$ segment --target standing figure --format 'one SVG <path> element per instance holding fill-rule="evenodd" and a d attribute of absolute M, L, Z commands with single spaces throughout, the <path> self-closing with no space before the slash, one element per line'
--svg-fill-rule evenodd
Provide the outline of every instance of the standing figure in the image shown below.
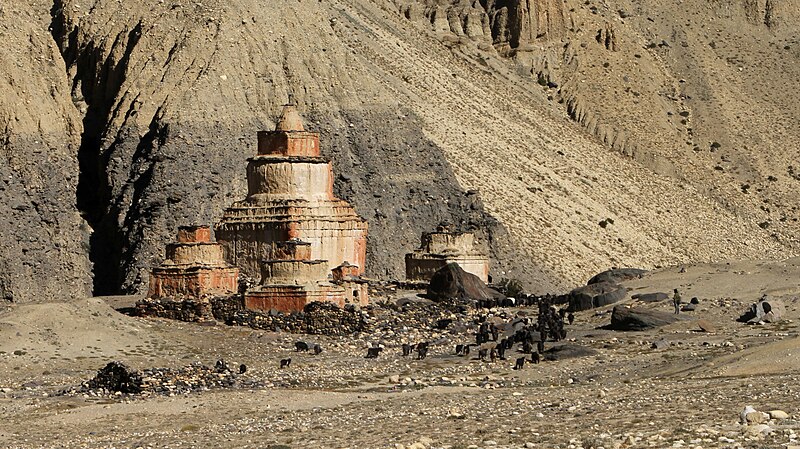
<path fill-rule="evenodd" d="M 674 314 L 680 314 L 681 298 L 677 288 L 675 288 L 674 291 L 673 300 L 674 310 Z"/>

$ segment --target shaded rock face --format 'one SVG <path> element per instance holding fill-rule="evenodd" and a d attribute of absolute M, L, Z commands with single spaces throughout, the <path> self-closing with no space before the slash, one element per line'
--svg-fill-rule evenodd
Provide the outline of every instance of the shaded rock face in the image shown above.
<path fill-rule="evenodd" d="M 796 32 L 800 17 L 800 8 L 796 1 L 764 0 L 725 0 L 676 10 L 668 3 L 652 0 L 637 2 L 600 2 L 496 1 L 395 0 L 406 17 L 434 30 L 444 42 L 468 54 L 472 47 L 509 57 L 519 73 L 530 74 L 529 80 L 547 88 L 544 94 L 563 107 L 569 117 L 609 147 L 661 174 L 688 182 L 718 198 L 729 197 L 738 185 L 752 186 L 749 192 L 763 201 L 793 206 L 796 202 L 791 181 L 775 173 L 794 166 L 800 133 L 790 118 L 798 116 L 800 68 Z M 800 226 L 797 214 L 771 211 L 759 223 L 791 241 Z M 744 202 L 721 200 L 737 216 L 749 208 Z M 713 180 L 730 180 L 732 189 L 705 188 Z M 467 32 L 467 25 L 478 21 L 472 17 L 480 17 L 485 30 Z M 758 131 L 758 124 L 778 123 L 777 131 L 766 133 Z M 676 163 L 675 156 L 698 164 L 694 170 L 686 163 Z M 704 23 L 716 23 L 714 35 L 707 34 Z M 770 158 L 761 158 L 762 148 L 771 148 Z M 487 60 L 484 53 L 476 57 Z"/>
<path fill-rule="evenodd" d="M 422 22 L 429 22 L 435 32 L 448 32 L 473 39 L 492 43 L 501 50 L 510 50 L 526 46 L 537 39 L 546 38 L 557 38 L 563 35 L 565 19 L 563 2 L 552 0 L 523 0 L 435 1 L 426 1 L 423 7 L 416 1 L 402 0 L 397 2 L 401 11 L 407 18 Z"/>
<path fill-rule="evenodd" d="M 641 331 L 651 329 L 673 323 L 679 320 L 674 314 L 659 311 L 636 308 L 630 308 L 622 306 L 615 306 L 612 312 L 611 322 L 608 328 L 612 330 L 625 331 Z"/>
<path fill-rule="evenodd" d="M 84 249 L 91 233 L 75 207 L 75 190 L 79 177 L 77 150 L 79 144 L 80 116 L 70 100 L 66 71 L 57 47 L 46 31 L 50 18 L 46 9 L 36 8 L 36 2 L 3 3 L 0 24 L 3 47 L 0 54 L 0 192 L 0 301 L 24 302 L 38 300 L 66 299 L 84 296 L 90 292 L 91 278 L 89 261 Z"/>
<path fill-rule="evenodd" d="M 627 294 L 627 289 L 617 284 L 609 282 L 600 282 L 581 287 L 575 289 L 568 294 L 569 310 L 575 312 L 587 310 L 612 304 L 624 299 Z"/>
<path fill-rule="evenodd" d="M 442 301 L 449 300 L 483 300 L 501 298 L 501 294 L 487 286 L 476 276 L 463 270 L 457 263 L 450 263 L 437 271 L 432 277 L 427 290 L 427 294 L 429 298 Z"/>
<path fill-rule="evenodd" d="M 535 279 L 539 292 L 561 290 L 622 259 L 643 267 L 703 260 L 792 256 L 797 253 L 796 166 L 798 95 L 797 7 L 793 2 L 732 0 L 676 10 L 671 4 L 649 0 L 636 3 L 530 2 L 345 0 L 334 2 L 285 2 L 268 9 L 251 0 L 169 2 L 35 1 L 3 5 L 4 43 L 0 125 L 4 133 L 2 235 L 4 246 L 0 266 L 0 293 L 8 300 L 31 300 L 85 294 L 91 275 L 86 254 L 94 263 L 95 293 L 140 292 L 172 231 L 181 224 L 218 221 L 221 208 L 245 194 L 240 167 L 252 152 L 253 131 L 267 126 L 291 95 L 322 136 L 336 172 L 335 193 L 350 202 L 370 222 L 369 276 L 402 277 L 402 260 L 395 255 L 412 251 L 418 234 L 446 220 L 466 231 L 483 229 L 493 267 L 506 278 Z M 617 152 L 610 152 L 552 110 L 559 108 Z M 481 199 L 508 231 L 486 214 Z M 712 233 L 724 244 L 703 244 Z M 751 187 L 745 196 L 738 187 L 745 182 Z M 387 15 L 399 3 L 409 7 Z M 714 21 L 714 35 L 704 27 Z"/>

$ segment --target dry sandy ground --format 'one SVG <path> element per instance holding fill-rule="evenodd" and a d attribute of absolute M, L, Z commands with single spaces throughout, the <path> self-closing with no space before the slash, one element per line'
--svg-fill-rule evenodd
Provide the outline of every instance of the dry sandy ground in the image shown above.
<path fill-rule="evenodd" d="M 0 314 L 0 447 L 282 447 L 378 448 L 421 443 L 417 447 L 539 447 L 543 448 L 710 447 L 780 448 L 800 444 L 800 341 L 798 337 L 800 260 L 776 262 L 744 262 L 696 265 L 663 269 L 628 284 L 633 294 L 682 288 L 685 297 L 700 297 L 699 310 L 685 313 L 681 322 L 648 332 L 615 332 L 598 328 L 609 321 L 607 310 L 581 312 L 569 332 L 575 343 L 597 349 L 597 356 L 527 366 L 521 371 L 511 370 L 516 353 L 494 364 L 452 356 L 452 344 L 467 337 L 446 334 L 426 361 L 402 359 L 396 339 L 384 341 L 388 349 L 376 360 L 363 359 L 365 345 L 381 338 L 375 334 L 357 339 L 297 336 L 222 326 L 210 326 L 123 316 L 99 298 L 60 304 L 14 306 Z M 219 357 L 251 367 L 244 376 L 264 383 L 264 388 L 219 390 L 145 398 L 109 398 L 57 394 L 62 388 L 79 384 L 110 360 L 121 360 L 137 368 L 185 365 L 195 360 L 211 365 Z M 785 299 L 787 321 L 751 327 L 734 321 L 741 311 L 765 292 Z M 748 404 L 762 411 L 785 410 L 790 418 L 768 423 L 771 434 L 738 423 L 740 411 Z M 322 344 L 325 350 L 319 357 L 291 352 L 296 337 Z M 697 318 L 709 319 L 718 330 L 714 333 L 698 332 Z M 277 360 L 288 356 L 294 358 L 290 370 L 279 370 Z M 663 337 L 672 344 L 664 349 L 651 349 L 651 343 Z M 669 301 L 645 306 L 670 311 Z"/>

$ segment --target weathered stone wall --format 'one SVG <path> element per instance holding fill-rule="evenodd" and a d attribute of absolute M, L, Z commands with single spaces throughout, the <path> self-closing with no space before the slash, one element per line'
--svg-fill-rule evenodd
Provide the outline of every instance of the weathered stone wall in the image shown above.
<path fill-rule="evenodd" d="M 136 304 L 138 315 L 168 318 L 191 322 L 197 322 L 216 319 L 231 325 L 248 326 L 255 329 L 301 333 L 331 335 L 348 335 L 366 330 L 368 325 L 365 315 L 359 311 L 342 309 L 333 304 L 316 302 L 309 304 L 300 312 L 286 314 L 275 311 L 265 312 L 244 309 L 244 298 L 240 295 L 209 297 L 201 299 L 164 298 L 158 299 L 145 299 Z"/>
<path fill-rule="evenodd" d="M 136 312 L 139 316 L 164 318 L 188 322 L 198 322 L 213 319 L 212 303 L 206 298 L 192 298 L 172 297 L 152 298 L 141 299 L 136 305 Z"/>
<path fill-rule="evenodd" d="M 298 156 L 319 156 L 320 152 L 319 134 L 308 132 L 294 132 L 282 134 L 266 131 L 260 131 L 257 133 L 258 141 L 258 153 L 261 155 L 275 155 Z"/>
<path fill-rule="evenodd" d="M 327 269 L 331 270 L 346 261 L 359 267 L 359 273 L 363 273 L 366 262 L 367 244 L 366 223 L 354 214 L 352 209 L 342 202 L 342 207 L 331 208 L 329 204 L 310 203 L 282 208 L 235 208 L 229 209 L 224 220 L 217 228 L 216 233 L 218 241 L 226 250 L 226 260 L 240 268 L 245 275 L 257 280 L 261 273 L 260 261 L 266 259 L 277 259 L 272 254 L 276 243 L 295 238 L 311 243 L 311 259 L 327 261 Z M 330 210 L 339 211 L 326 215 Z M 295 219 L 288 218 L 294 215 Z"/>
<path fill-rule="evenodd" d="M 435 232 L 433 233 L 423 233 L 421 248 L 426 252 L 430 253 L 443 254 L 447 252 L 451 252 L 461 254 L 468 254 L 474 251 L 473 247 L 475 243 L 474 234 L 468 233 Z"/>
<path fill-rule="evenodd" d="M 456 263 L 465 271 L 476 275 L 485 283 L 489 283 L 490 266 L 488 256 L 483 254 L 477 248 L 474 234 L 470 232 L 451 232 L 440 226 L 436 232 L 423 233 L 420 248 L 412 253 L 406 254 L 405 260 L 406 266 L 406 279 L 410 281 L 429 281 L 436 271 L 450 263 Z"/>
<path fill-rule="evenodd" d="M 177 242 L 182 243 L 206 243 L 211 242 L 211 230 L 209 226 L 204 226 L 180 226 L 178 230 Z"/>
<path fill-rule="evenodd" d="M 264 313 L 248 310 L 239 310 L 233 313 L 227 321 L 232 324 L 247 326 L 257 329 L 298 333 L 330 335 L 349 335 L 364 331 L 369 327 L 363 312 L 346 310 L 329 303 L 320 303 L 316 302 L 308 305 L 302 313 L 285 314 L 275 313 Z"/>
<path fill-rule="evenodd" d="M 275 311 L 264 312 L 244 309 L 244 300 L 241 295 L 206 297 L 201 299 L 179 298 L 143 299 L 137 303 L 136 308 L 140 316 L 158 317 L 191 322 L 198 322 L 216 319 L 231 325 L 248 326 L 254 329 L 289 332 L 303 334 L 332 335 L 348 335 L 366 330 L 368 325 L 365 314 L 360 311 L 342 309 L 333 304 L 316 302 L 307 305 L 302 312 L 286 313 Z"/>
<path fill-rule="evenodd" d="M 262 285 L 248 290 L 245 294 L 245 305 L 246 309 L 264 311 L 275 310 L 283 312 L 293 312 L 301 310 L 309 304 L 315 302 L 327 302 L 341 308 L 351 301 L 353 295 L 337 285 L 322 281 L 301 283 L 294 285 L 282 285 L 278 284 Z"/>

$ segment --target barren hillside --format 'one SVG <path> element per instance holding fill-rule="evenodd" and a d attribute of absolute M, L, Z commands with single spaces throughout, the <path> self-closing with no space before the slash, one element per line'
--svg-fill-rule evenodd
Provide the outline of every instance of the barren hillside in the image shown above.
<path fill-rule="evenodd" d="M 244 160 L 254 152 L 256 130 L 270 128 L 281 104 L 293 97 L 311 128 L 323 132 L 323 151 L 334 160 L 337 194 L 350 201 L 370 223 L 369 274 L 379 277 L 401 277 L 402 255 L 417 246 L 419 233 L 446 219 L 466 228 L 483 228 L 483 240 L 492 248 L 496 277 L 522 277 L 538 290 L 562 289 L 612 265 L 652 266 L 689 261 L 782 257 L 798 251 L 797 199 L 799 130 L 797 119 L 800 51 L 798 2 L 728 0 L 699 5 L 674 2 L 426 1 L 352 0 L 255 2 L 251 0 L 138 2 L 61 0 L 54 3 L 2 8 L 6 43 L 0 55 L 4 72 L 0 116 L 17 116 L 21 124 L 6 130 L 4 167 L 29 186 L 40 172 L 42 189 L 20 188 L 4 196 L 4 240 L 26 246 L 32 231 L 10 225 L 19 221 L 64 240 L 47 255 L 4 246 L 2 284 L 18 301 L 53 295 L 56 291 L 31 287 L 45 277 L 74 297 L 86 294 L 78 280 L 88 282 L 87 258 L 94 263 L 94 292 L 140 291 L 150 265 L 160 260 L 162 246 L 180 224 L 215 221 L 226 205 L 244 195 Z M 36 204 L 57 204 L 57 220 L 49 219 L 49 209 L 11 209 L 24 193 Z M 37 159 L 35 143 L 48 140 L 48 157 L 63 157 L 52 169 Z M 82 227 L 94 231 L 85 247 Z M 43 264 L 39 271 L 26 268 L 25 262 Z M 23 116 L 27 100 L 37 105 Z"/>

